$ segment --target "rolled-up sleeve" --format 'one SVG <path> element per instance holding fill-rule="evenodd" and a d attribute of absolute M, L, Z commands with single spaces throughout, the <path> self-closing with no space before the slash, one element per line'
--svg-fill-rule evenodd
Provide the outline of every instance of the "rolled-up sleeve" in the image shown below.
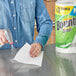
<path fill-rule="evenodd" d="M 37 30 L 39 33 L 34 42 L 38 42 L 39 43 L 44 47 L 52 31 L 52 20 L 51 20 L 46 8 L 46 7 L 43 0 L 36 0 L 36 6 L 35 11 L 35 15 L 37 26 Z"/>

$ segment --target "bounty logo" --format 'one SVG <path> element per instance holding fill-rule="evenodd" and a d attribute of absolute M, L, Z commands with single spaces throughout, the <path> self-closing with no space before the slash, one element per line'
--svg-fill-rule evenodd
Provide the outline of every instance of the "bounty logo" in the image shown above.
<path fill-rule="evenodd" d="M 61 30 L 64 32 L 68 32 L 72 30 L 72 26 L 73 28 L 75 26 L 76 28 L 76 18 L 71 18 L 67 19 L 64 19 L 62 22 L 58 21 L 57 22 L 57 29 L 58 31 Z"/>

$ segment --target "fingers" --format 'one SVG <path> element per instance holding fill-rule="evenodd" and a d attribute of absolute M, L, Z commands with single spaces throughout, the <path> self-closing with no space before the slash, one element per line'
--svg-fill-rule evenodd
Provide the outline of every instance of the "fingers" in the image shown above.
<path fill-rule="evenodd" d="M 4 44 L 8 43 L 8 42 L 4 34 L 4 31 L 2 30 L 0 30 L 0 45 L 4 45 Z"/>
<path fill-rule="evenodd" d="M 0 38 L 0 45 L 4 45 L 4 44 L 2 40 L 2 38 Z"/>
<path fill-rule="evenodd" d="M 2 41 L 4 44 L 7 43 L 7 40 L 5 36 L 3 36 L 2 39 Z"/>
<path fill-rule="evenodd" d="M 42 50 L 38 50 L 34 55 L 34 57 L 40 56 L 39 55 L 41 51 Z"/>
<path fill-rule="evenodd" d="M 36 47 L 34 51 L 32 52 L 32 56 L 33 58 L 39 56 L 40 52 L 40 50 Z"/>
<path fill-rule="evenodd" d="M 35 43 L 31 45 L 30 56 L 34 58 L 35 57 L 39 56 L 39 55 L 41 51 L 41 46 Z"/>
<path fill-rule="evenodd" d="M 4 45 L 9 42 L 3 37 L 1 38 L 0 39 L 0 44 L 2 45 Z"/>
<path fill-rule="evenodd" d="M 4 35 L 2 38 L 4 43 L 8 43 L 8 41 Z"/>
<path fill-rule="evenodd" d="M 36 47 L 36 46 L 31 45 L 30 55 L 32 58 L 32 54 Z"/>

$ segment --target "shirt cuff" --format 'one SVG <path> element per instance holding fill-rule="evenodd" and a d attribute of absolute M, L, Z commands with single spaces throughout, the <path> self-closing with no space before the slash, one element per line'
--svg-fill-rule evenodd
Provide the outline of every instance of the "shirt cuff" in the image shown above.
<path fill-rule="evenodd" d="M 35 41 L 34 39 L 34 43 L 40 43 L 42 46 L 43 49 L 48 39 L 49 38 L 45 37 L 38 36 L 37 36 Z"/>

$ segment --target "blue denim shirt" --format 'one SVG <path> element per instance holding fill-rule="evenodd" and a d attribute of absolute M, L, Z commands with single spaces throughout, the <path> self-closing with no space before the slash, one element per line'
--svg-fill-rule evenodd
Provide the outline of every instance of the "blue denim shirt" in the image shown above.
<path fill-rule="evenodd" d="M 9 29 L 11 31 L 13 36 L 13 40 L 14 44 L 13 44 L 15 48 L 21 48 L 27 41 L 30 44 L 34 43 L 32 42 L 37 42 L 41 44 L 44 48 L 44 46 L 46 43 L 51 33 L 52 29 L 52 22 L 46 8 L 43 0 L 0 0 L 0 29 Z M 33 40 L 34 34 L 34 30 L 35 20 L 36 18 L 37 26 L 37 30 L 39 33 L 35 40 Z M 6 49 L 12 47 L 9 44 L 7 44 L 5 45 L 0 49 Z"/>

